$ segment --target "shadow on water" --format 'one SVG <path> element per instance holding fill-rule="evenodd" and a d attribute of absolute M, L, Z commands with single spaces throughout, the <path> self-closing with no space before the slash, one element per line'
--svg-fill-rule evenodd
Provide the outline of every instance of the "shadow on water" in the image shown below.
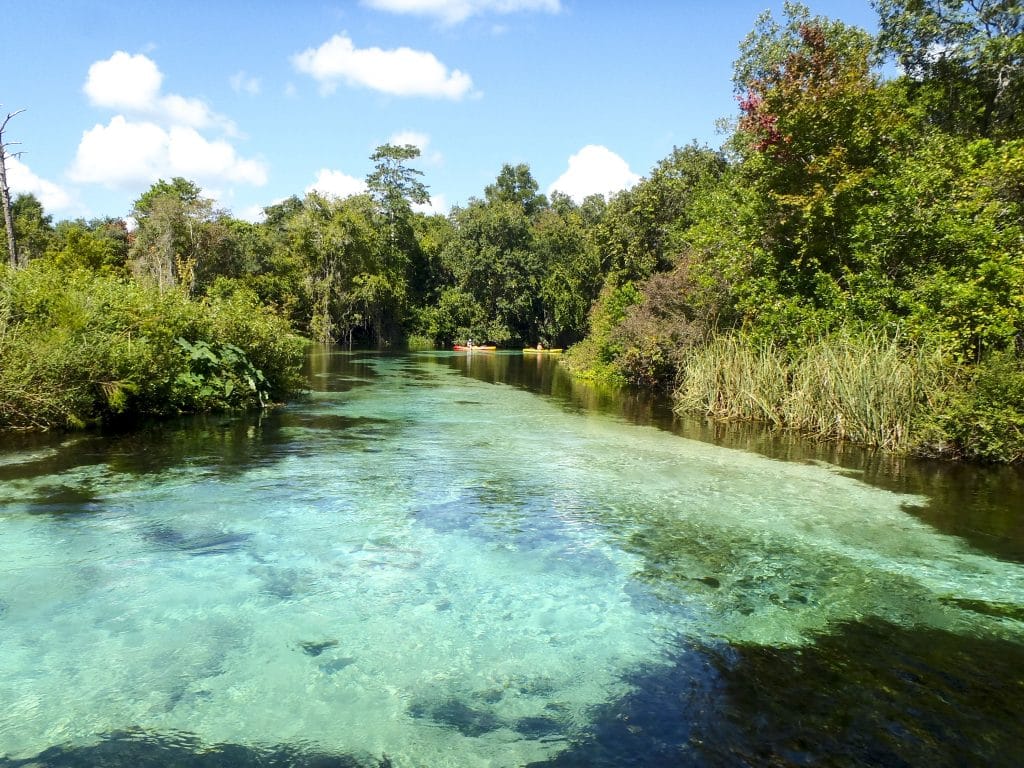
<path fill-rule="evenodd" d="M 55 746 L 27 759 L 12 760 L 0 757 L 0 768 L 166 768 L 170 766 L 177 768 L 390 768 L 392 762 L 385 756 L 374 758 L 369 756 L 335 755 L 300 746 L 283 745 L 261 748 L 232 744 L 207 745 L 187 734 L 162 734 L 133 729 L 110 734 L 97 743 L 85 746 Z"/>
<path fill-rule="evenodd" d="M 535 768 L 591 768 L 631 766 L 925 766 L 1018 766 L 1024 731 L 1019 705 L 1024 688 L 1024 649 L 1013 643 L 969 638 L 936 630 L 908 630 L 880 621 L 844 624 L 812 646 L 782 649 L 762 646 L 681 646 L 669 666 L 638 672 L 629 678 L 633 692 L 595 712 L 589 735 L 552 760 L 530 764 Z"/>
<path fill-rule="evenodd" d="M 639 425 L 651 426 L 691 439 L 787 461 L 829 463 L 870 485 L 896 492 L 927 497 L 925 505 L 908 504 L 905 511 L 942 532 L 963 538 L 977 549 L 1005 559 L 1024 563 L 1024 467 L 966 465 L 896 456 L 847 444 L 822 443 L 795 433 L 772 429 L 758 424 L 724 423 L 674 413 L 668 397 L 576 379 L 559 364 L 557 356 L 525 356 L 515 353 L 467 354 L 435 353 L 461 374 L 490 383 L 504 383 L 550 397 L 571 412 L 598 412 Z"/>
<path fill-rule="evenodd" d="M 102 507 L 103 492 L 95 475 L 118 474 L 153 478 L 169 471 L 190 471 L 196 475 L 226 479 L 236 477 L 255 468 L 269 466 L 293 455 L 315 453 L 326 440 L 336 449 L 364 450 L 399 427 L 387 419 L 348 416 L 286 407 L 265 413 L 188 417 L 144 424 L 128 432 L 91 432 L 71 436 L 41 435 L 17 435 L 5 440 L 0 455 L 0 483 L 48 479 L 34 482 L 26 504 L 29 514 L 62 515 L 94 512 Z M 19 460 L 2 463 L 4 455 L 24 454 Z M 94 467 L 100 472 L 80 472 Z"/>
<path fill-rule="evenodd" d="M 530 763 L 530 768 L 653 768 L 663 766 L 776 766 L 874 766 L 948 768 L 963 766 L 1018 766 L 1024 732 L 1018 705 L 1024 692 L 1024 648 L 1009 642 L 968 637 L 932 629 L 906 629 L 881 621 L 842 624 L 810 646 L 794 647 L 707 645 L 680 639 L 666 664 L 637 669 L 625 677 L 631 692 L 592 710 L 587 729 L 551 759 Z M 136 729 L 111 734 L 88 746 L 54 746 L 29 759 L 0 759 L 0 768 L 143 768 L 161 766 L 188 768 L 381 768 L 392 765 L 387 756 L 331 754 L 301 744 L 258 747 L 230 744 L 205 745 L 188 734 L 148 732 Z M 409 714 L 473 738 L 506 726 L 473 702 L 447 699 L 412 703 Z M 510 725 L 524 737 L 563 740 L 556 711 L 552 717 L 525 718 Z"/>

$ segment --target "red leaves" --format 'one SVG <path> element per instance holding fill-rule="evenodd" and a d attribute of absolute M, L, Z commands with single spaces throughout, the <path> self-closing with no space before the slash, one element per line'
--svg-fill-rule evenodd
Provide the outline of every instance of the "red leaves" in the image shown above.
<path fill-rule="evenodd" d="M 792 137 L 783 134 L 778 127 L 779 116 L 768 109 L 762 96 L 754 90 L 749 90 L 746 97 L 738 96 L 739 106 L 744 115 L 740 119 L 739 129 L 757 137 L 754 143 L 754 148 L 758 151 L 763 152 L 772 149 L 780 149 L 792 141 Z"/>

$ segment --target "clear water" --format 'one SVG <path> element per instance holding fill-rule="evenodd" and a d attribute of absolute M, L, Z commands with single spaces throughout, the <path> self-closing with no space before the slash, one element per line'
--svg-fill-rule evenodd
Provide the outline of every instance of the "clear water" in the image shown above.
<path fill-rule="evenodd" d="M 998 549 L 943 530 L 922 513 L 933 500 L 897 481 L 875 482 L 824 461 L 789 461 L 696 440 L 568 395 L 553 362 L 434 353 L 405 356 L 361 355 L 320 348 L 310 358 L 312 396 L 271 416 L 185 422 L 121 436 L 86 436 L 0 449 L 0 766 L 111 764 L 468 766 L 730 764 L 1000 764 L 1023 742 L 1024 566 Z"/>

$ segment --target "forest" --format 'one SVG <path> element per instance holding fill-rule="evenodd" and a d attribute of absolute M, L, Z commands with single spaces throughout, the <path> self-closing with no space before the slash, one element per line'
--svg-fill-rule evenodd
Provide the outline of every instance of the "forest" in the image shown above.
<path fill-rule="evenodd" d="M 468 337 L 511 349 L 538 344 L 570 348 L 563 363 L 577 375 L 670 393 L 677 409 L 714 418 L 749 420 L 902 453 L 990 462 L 1024 462 L 1024 7 L 1012 0 L 876 0 L 877 36 L 788 3 L 780 20 L 764 14 L 740 47 L 733 73 L 737 112 L 721 120 L 722 146 L 677 146 L 636 185 L 607 199 L 543 195 L 527 164 L 506 164 L 480 194 L 441 217 L 416 211 L 430 194 L 413 145 L 383 145 L 373 154 L 366 194 L 337 199 L 311 193 L 269 206 L 259 224 L 236 219 L 185 178 L 162 179 L 138 196 L 129 217 L 54 222 L 35 197 L 12 190 L 11 238 L 0 234 L 8 258 L 0 270 L 0 428 L 74 428 L 147 416 L 265 406 L 298 393 L 303 349 L 308 340 L 372 349 L 445 348 Z"/>

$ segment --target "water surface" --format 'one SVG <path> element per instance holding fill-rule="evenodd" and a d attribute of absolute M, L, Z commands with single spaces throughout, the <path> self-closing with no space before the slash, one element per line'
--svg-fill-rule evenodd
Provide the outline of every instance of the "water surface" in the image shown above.
<path fill-rule="evenodd" d="M 551 360 L 502 355 L 432 353 L 386 356 L 319 348 L 310 356 L 311 397 L 268 416 L 189 420 L 119 435 L 12 441 L 0 460 L 0 766 L 127 765 L 267 766 L 780 765 L 1013 765 L 1024 742 L 1024 578 L 1020 475 L 1012 470 L 958 470 L 832 451 L 770 434 L 678 422 L 661 404 L 573 384 Z"/>

